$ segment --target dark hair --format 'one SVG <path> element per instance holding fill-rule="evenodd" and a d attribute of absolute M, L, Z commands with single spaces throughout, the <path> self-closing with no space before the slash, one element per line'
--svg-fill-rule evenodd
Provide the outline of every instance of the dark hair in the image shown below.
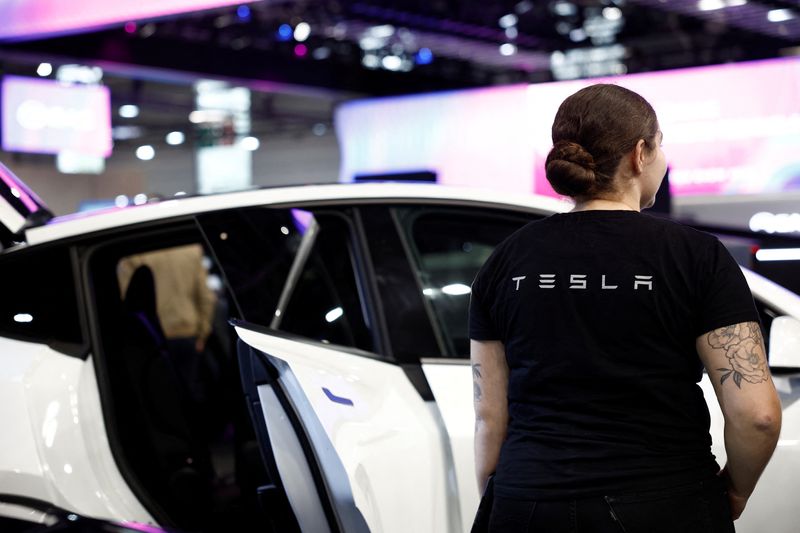
<path fill-rule="evenodd" d="M 637 93 L 613 84 L 596 84 L 580 90 L 567 98 L 558 109 L 552 128 L 552 138 L 554 145 L 546 159 L 546 177 L 557 193 L 573 197 L 592 197 L 616 190 L 614 176 L 623 156 L 635 147 L 639 140 L 643 139 L 647 148 L 651 150 L 655 148 L 655 139 L 658 129 L 657 117 L 651 105 Z"/>

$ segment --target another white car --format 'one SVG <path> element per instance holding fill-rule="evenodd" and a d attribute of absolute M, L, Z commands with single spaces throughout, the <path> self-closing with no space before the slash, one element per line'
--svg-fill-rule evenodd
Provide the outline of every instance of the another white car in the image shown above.
<path fill-rule="evenodd" d="M 269 189 L 182 199 L 49 220 L 44 204 L 0 164 L 0 222 L 2 293 L 0 308 L 0 491 L 48 502 L 87 516 L 204 531 L 468 532 L 478 501 L 473 464 L 472 378 L 468 360 L 467 310 L 471 280 L 496 244 L 530 220 L 569 209 L 569 205 L 547 198 L 409 184 L 327 185 Z M 783 431 L 777 451 L 736 530 L 742 532 L 796 533 L 800 513 L 791 496 L 800 492 L 800 365 L 800 297 L 745 269 L 770 342 L 769 350 L 784 408 Z M 198 361 L 201 395 L 189 394 L 186 380 L 161 336 L 153 280 L 120 285 L 118 267 L 127 257 L 187 245 L 202 246 L 217 298 L 216 321 L 206 349 Z M 722 416 L 707 377 L 700 383 L 710 403 L 715 455 L 723 462 Z"/>

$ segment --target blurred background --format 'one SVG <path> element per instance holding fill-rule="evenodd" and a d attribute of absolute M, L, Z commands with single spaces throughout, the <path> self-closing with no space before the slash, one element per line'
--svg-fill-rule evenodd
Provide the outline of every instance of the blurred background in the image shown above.
<path fill-rule="evenodd" d="M 696 224 L 789 236 L 800 234 L 800 0 L 386 0 L 257 1 L 203 0 L 0 0 L 1 160 L 31 186 L 56 214 L 144 203 L 150 199 L 279 185 L 359 181 L 370 179 L 407 179 L 553 195 L 543 175 L 543 160 L 550 146 L 549 129 L 559 102 L 585 84 L 611 80 L 639 92 L 653 104 L 659 115 L 669 167 L 669 183 L 659 195 L 659 210 Z M 794 271 L 800 252 L 788 252 L 769 268 Z M 755 253 L 746 239 L 744 256 Z"/>

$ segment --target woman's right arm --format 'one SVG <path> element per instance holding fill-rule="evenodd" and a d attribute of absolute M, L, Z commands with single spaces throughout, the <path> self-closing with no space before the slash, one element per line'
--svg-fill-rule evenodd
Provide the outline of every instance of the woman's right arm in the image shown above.
<path fill-rule="evenodd" d="M 759 324 L 755 322 L 744 322 L 713 330 L 697 338 L 696 345 L 698 353 L 710 377 L 723 414 L 725 423 L 724 434 L 727 462 L 722 473 L 727 479 L 734 520 L 740 516 L 775 448 L 780 432 L 782 411 L 780 401 L 770 375 L 762 336 Z"/>

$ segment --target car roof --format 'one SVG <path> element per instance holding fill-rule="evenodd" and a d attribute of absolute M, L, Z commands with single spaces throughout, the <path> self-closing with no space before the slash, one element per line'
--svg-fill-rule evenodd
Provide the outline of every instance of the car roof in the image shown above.
<path fill-rule="evenodd" d="M 54 218 L 46 224 L 28 229 L 25 235 L 29 246 L 88 234 L 105 230 L 217 210 L 263 205 L 273 206 L 334 203 L 415 202 L 428 202 L 495 207 L 546 214 L 568 211 L 573 206 L 569 202 L 539 195 L 512 193 L 476 188 L 466 188 L 428 184 L 386 183 L 368 183 L 364 184 L 333 184 L 267 188 L 201 196 L 181 197 L 144 205 L 110 209 L 87 213 L 81 213 Z"/>

